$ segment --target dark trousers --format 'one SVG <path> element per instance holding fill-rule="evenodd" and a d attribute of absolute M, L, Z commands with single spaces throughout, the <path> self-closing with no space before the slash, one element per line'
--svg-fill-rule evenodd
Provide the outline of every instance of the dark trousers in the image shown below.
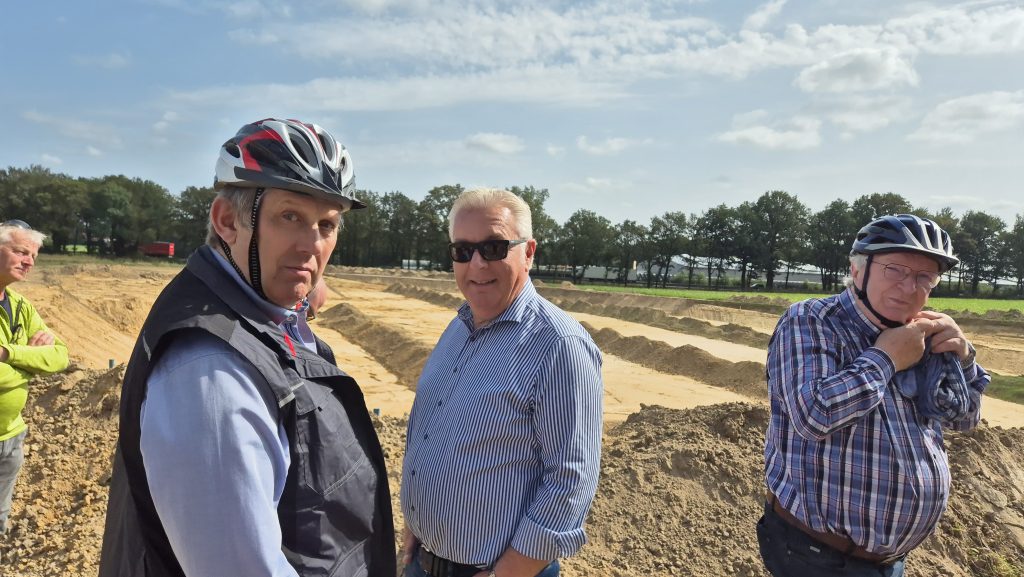
<path fill-rule="evenodd" d="M 775 577 L 904 577 L 904 561 L 900 560 L 888 566 L 879 565 L 847 555 L 815 540 L 799 529 L 790 525 L 773 511 L 771 507 L 766 505 L 764 514 L 758 522 L 756 527 L 761 556 L 767 570 Z"/>
<path fill-rule="evenodd" d="M 431 577 L 427 572 L 422 569 L 419 562 L 419 547 L 417 547 L 412 560 L 405 568 L 403 575 L 405 577 Z M 540 572 L 536 577 L 558 577 L 560 573 L 560 567 L 559 562 L 555 560 Z M 467 569 L 466 571 L 455 575 L 445 576 L 435 576 L 438 577 L 472 577 L 484 569 Z"/>

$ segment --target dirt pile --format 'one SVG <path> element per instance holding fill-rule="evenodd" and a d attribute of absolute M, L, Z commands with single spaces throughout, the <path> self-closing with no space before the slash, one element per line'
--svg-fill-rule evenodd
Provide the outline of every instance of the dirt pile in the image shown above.
<path fill-rule="evenodd" d="M 26 577 L 62 575 L 95 575 L 102 539 L 112 455 L 117 433 L 119 392 L 124 367 L 105 371 L 85 370 L 73 367 L 67 373 L 36 379 L 31 386 L 32 394 L 23 415 L 30 426 L 26 444 L 26 460 L 17 484 L 8 537 L 0 541 L 0 575 Z"/>
<path fill-rule="evenodd" d="M 730 324 L 716 326 L 707 321 L 686 317 L 678 317 L 672 316 L 661 310 L 649 308 L 621 306 L 611 304 L 597 305 L 585 301 L 556 298 L 552 302 L 567 311 L 584 313 L 613 318 L 647 325 L 677 332 L 759 348 L 767 347 L 769 335 L 745 326 Z"/>
<path fill-rule="evenodd" d="M 577 557 L 564 561 L 565 577 L 667 575 L 766 577 L 759 563 L 753 525 L 760 513 L 762 495 L 761 456 L 768 412 L 761 404 L 731 403 L 680 411 L 647 405 L 605 435 L 601 482 L 587 527 L 590 541 Z M 0 544 L 0 577 L 89 576 L 96 575 L 104 521 L 112 453 L 117 433 L 117 409 L 123 366 L 107 371 L 73 369 L 68 373 L 33 381 L 33 397 L 24 414 L 31 427 L 26 461 L 12 511 L 11 532 Z M 1024 574 L 1024 429 L 982 428 L 971 433 L 947 435 L 955 483 L 950 506 L 936 535 L 911 556 L 909 576 L 1010 577 Z M 402 526 L 398 503 L 401 464 L 404 452 L 406 419 L 386 416 L 373 418 L 387 459 L 398 528 Z"/>
<path fill-rule="evenodd" d="M 384 324 L 368 317 L 347 303 L 341 303 L 325 311 L 318 322 L 329 328 L 337 331 L 373 355 L 384 367 L 398 378 L 409 389 L 414 390 L 420 373 L 431 351 L 431 348 Z"/>
<path fill-rule="evenodd" d="M 639 365 L 665 373 L 687 376 L 713 386 L 718 386 L 754 398 L 762 398 L 767 394 L 764 381 L 765 369 L 764 364 L 750 361 L 733 362 L 719 358 L 699 348 L 688 345 L 673 347 L 666 343 L 640 336 L 624 337 L 613 329 L 607 328 L 598 330 L 584 321 L 583 326 L 590 332 L 595 342 L 602 351 L 628 360 Z"/>
<path fill-rule="evenodd" d="M 392 293 L 417 299 L 449 309 L 456 310 L 466 299 L 447 293 L 401 283 L 397 283 L 388 286 L 385 290 Z"/>

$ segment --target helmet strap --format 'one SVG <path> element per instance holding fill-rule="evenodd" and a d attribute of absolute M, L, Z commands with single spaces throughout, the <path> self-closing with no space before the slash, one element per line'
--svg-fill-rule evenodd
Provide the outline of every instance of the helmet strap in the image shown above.
<path fill-rule="evenodd" d="M 259 260 L 258 241 L 258 216 L 261 205 L 261 202 L 265 189 L 261 187 L 256 189 L 251 215 L 251 225 L 252 233 L 249 248 L 249 261 L 250 283 L 253 288 L 260 297 L 267 300 L 267 296 L 262 288 L 261 275 L 261 269 Z"/>
<path fill-rule="evenodd" d="M 871 266 L 873 259 L 873 254 L 868 254 L 862 283 L 862 288 L 858 288 L 854 283 L 854 290 L 855 294 L 863 303 L 868 310 L 884 325 L 889 328 L 896 328 L 904 325 L 904 323 L 898 322 L 888 318 L 879 313 L 872 305 L 869 300 L 866 288 L 870 276 Z"/>
<path fill-rule="evenodd" d="M 266 189 L 258 187 L 255 192 L 250 225 L 252 232 L 249 248 L 249 267 L 250 277 L 249 284 L 262 299 L 268 299 L 262 288 L 257 237 L 257 229 L 258 215 L 262 197 Z M 222 249 L 228 261 L 241 278 L 245 281 L 245 276 L 233 258 L 230 247 L 222 238 L 218 237 Z"/>

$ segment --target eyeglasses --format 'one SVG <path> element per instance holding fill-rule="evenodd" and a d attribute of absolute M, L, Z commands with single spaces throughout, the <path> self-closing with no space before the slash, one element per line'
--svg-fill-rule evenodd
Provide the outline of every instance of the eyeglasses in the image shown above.
<path fill-rule="evenodd" d="M 455 242 L 449 244 L 449 249 L 450 255 L 453 261 L 459 263 L 467 263 L 471 261 L 475 251 L 479 251 L 482 258 L 487 261 L 496 261 L 506 259 L 510 247 L 528 242 L 528 240 L 520 239 L 516 240 L 498 239 L 493 239 L 475 243 L 463 241 Z"/>
<path fill-rule="evenodd" d="M 11 219 L 0 223 L 0 226 L 10 226 L 19 228 L 27 230 L 32 230 L 32 228 L 29 224 L 22 220 L 16 219 Z"/>
<path fill-rule="evenodd" d="M 928 291 L 934 288 L 940 283 L 941 277 L 939 273 L 928 271 L 915 270 L 907 266 L 894 263 L 871 262 L 871 263 L 883 266 L 883 276 L 888 280 L 896 282 L 901 282 L 914 273 L 915 288 L 923 288 Z"/>

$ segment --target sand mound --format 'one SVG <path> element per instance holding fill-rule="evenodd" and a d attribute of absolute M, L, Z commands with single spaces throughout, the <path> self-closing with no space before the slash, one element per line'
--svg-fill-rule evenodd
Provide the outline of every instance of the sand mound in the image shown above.
<path fill-rule="evenodd" d="M 764 364 L 750 361 L 733 362 L 716 357 L 699 348 L 688 345 L 673 347 L 661 341 L 652 340 L 641 336 L 624 337 L 614 330 L 608 328 L 596 330 L 587 323 L 583 323 L 601 350 L 638 364 L 664 373 L 688 376 L 710 385 L 722 387 L 753 398 L 766 397 L 765 370 Z"/>
<path fill-rule="evenodd" d="M 325 311 L 320 317 L 320 324 L 337 331 L 367 351 L 371 351 L 374 356 L 386 369 L 392 373 L 409 389 L 414 390 L 420 373 L 432 348 L 410 338 L 403 333 L 368 317 L 349 304 L 341 303 Z"/>
<path fill-rule="evenodd" d="M 448 309 L 456 310 L 464 301 L 463 298 L 455 296 L 449 293 L 432 290 L 425 288 L 401 283 L 397 283 L 388 286 L 385 290 L 392 293 L 418 299 Z"/>
<path fill-rule="evenodd" d="M 577 557 L 564 561 L 565 577 L 670 575 L 765 577 L 758 558 L 753 525 L 760 513 L 762 496 L 761 455 L 768 413 L 763 404 L 731 403 L 680 411 L 647 405 L 605 435 L 600 486 L 587 527 L 590 541 Z M 25 412 L 30 430 L 26 463 L 15 499 L 9 537 L 0 543 L 4 575 L 24 577 L 96 575 L 102 537 L 112 453 L 117 433 L 117 405 L 123 365 L 106 372 L 74 368 L 62 375 L 38 379 L 32 385 L 35 394 Z M 936 535 L 911 556 L 909 576 L 1004 577 L 1019 575 L 1024 568 L 1024 429 L 983 428 L 972 433 L 947 435 L 955 481 L 949 509 Z M 397 525 L 403 525 L 397 505 L 407 420 L 388 416 L 374 419 L 387 460 Z"/>
<path fill-rule="evenodd" d="M 112 454 L 117 432 L 117 414 L 123 366 L 105 372 L 72 368 L 67 373 L 35 380 L 32 384 L 33 394 L 23 414 L 30 427 L 26 445 L 26 461 L 16 489 L 8 538 L 0 541 L 0 554 L 7 574 L 27 577 L 61 575 L 95 575 L 102 538 Z"/>

